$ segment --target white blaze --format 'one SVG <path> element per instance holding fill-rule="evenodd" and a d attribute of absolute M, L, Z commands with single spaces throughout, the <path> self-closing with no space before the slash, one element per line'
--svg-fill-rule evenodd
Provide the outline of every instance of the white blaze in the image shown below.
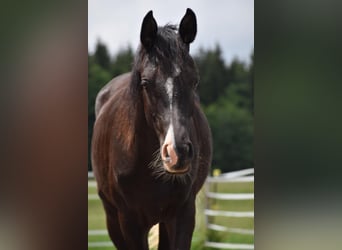
<path fill-rule="evenodd" d="M 169 165 L 171 164 L 177 164 L 178 158 L 178 157 L 174 149 L 175 149 L 175 138 L 173 122 L 173 116 L 172 118 L 173 113 L 173 109 L 174 83 L 174 78 L 178 76 L 181 72 L 180 68 L 176 65 L 174 65 L 174 71 L 172 75 L 172 77 L 168 77 L 166 80 L 165 84 L 165 88 L 167 95 L 169 99 L 169 103 L 170 113 L 169 111 L 170 118 L 170 122 L 168 130 L 166 134 L 164 142 L 162 148 L 162 155 L 164 162 L 164 164 L 167 164 L 167 168 L 173 165 Z"/>
<path fill-rule="evenodd" d="M 167 77 L 165 85 L 167 94 L 169 98 L 170 112 L 170 123 L 165 139 L 164 144 L 169 144 L 171 143 L 174 147 L 175 145 L 175 139 L 173 123 L 172 117 L 173 101 L 174 88 L 173 83 L 174 79 L 171 77 Z M 174 65 L 174 70 L 173 77 L 177 77 L 181 72 L 180 67 L 179 69 L 178 65 Z"/>
<path fill-rule="evenodd" d="M 171 123 L 168 129 L 165 139 L 164 143 L 169 144 L 175 145 L 175 140 L 174 131 L 173 124 Z"/>
<path fill-rule="evenodd" d="M 180 68 L 176 65 L 175 68 L 174 77 L 178 76 L 181 72 Z"/>
<path fill-rule="evenodd" d="M 165 138 L 165 142 L 163 143 L 172 143 L 172 145 L 175 145 L 175 140 L 173 124 L 172 119 L 172 114 L 173 96 L 173 78 L 169 77 L 170 78 L 167 78 L 165 86 L 166 86 L 166 91 L 169 98 L 170 110 L 170 124 Z"/>
<path fill-rule="evenodd" d="M 169 98 L 170 108 L 171 109 L 172 109 L 172 105 L 173 89 L 173 78 L 169 77 L 170 78 L 167 78 L 166 82 L 165 86 L 166 84 L 166 90 Z"/>

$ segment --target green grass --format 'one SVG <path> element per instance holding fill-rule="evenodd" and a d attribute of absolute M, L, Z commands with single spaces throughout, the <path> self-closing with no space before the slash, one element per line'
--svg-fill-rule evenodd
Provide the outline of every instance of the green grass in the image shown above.
<path fill-rule="evenodd" d="M 248 235 L 225 232 L 219 232 L 205 229 L 205 219 L 204 212 L 206 199 L 203 188 L 197 196 L 196 205 L 197 210 L 196 217 L 196 224 L 192 242 L 192 250 L 210 250 L 214 248 L 207 248 L 203 246 L 206 239 L 210 241 L 235 243 L 254 244 L 254 235 Z M 101 201 L 99 200 L 88 200 L 88 230 L 101 230 L 106 229 L 105 216 Z M 254 200 L 231 201 L 215 200 L 210 199 L 210 208 L 216 210 L 239 211 L 254 211 Z M 254 183 L 221 183 L 219 184 L 210 184 L 209 190 L 222 193 L 254 193 Z M 210 217 L 209 218 L 210 223 L 216 224 L 233 228 L 254 229 L 254 218 Z M 110 241 L 108 235 L 96 235 L 92 236 L 88 236 L 88 242 L 93 242 Z M 88 194 L 96 194 L 96 187 L 88 187 Z M 88 249 L 105 250 L 115 249 L 115 247 L 92 248 Z"/>

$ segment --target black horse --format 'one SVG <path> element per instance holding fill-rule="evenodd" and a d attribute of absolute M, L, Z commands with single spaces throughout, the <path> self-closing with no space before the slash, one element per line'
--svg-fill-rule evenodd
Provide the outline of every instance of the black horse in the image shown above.
<path fill-rule="evenodd" d="M 92 163 L 98 186 L 98 191 L 105 209 L 109 234 L 118 250 L 148 250 L 148 232 L 153 225 L 159 223 L 159 249 L 190 249 L 195 222 L 195 197 L 205 180 L 211 163 L 212 149 L 211 135 L 207 120 L 201 110 L 196 88 L 199 82 L 199 76 L 194 62 L 189 53 L 189 44 L 194 40 L 197 30 L 196 17 L 192 9 L 187 9 L 186 14 L 181 21 L 178 32 L 175 26 L 169 25 L 158 27 L 151 11 L 147 13 L 143 21 L 140 35 L 141 45 L 135 58 L 132 72 L 116 77 L 99 92 L 96 102 L 96 117 L 92 145 Z"/>

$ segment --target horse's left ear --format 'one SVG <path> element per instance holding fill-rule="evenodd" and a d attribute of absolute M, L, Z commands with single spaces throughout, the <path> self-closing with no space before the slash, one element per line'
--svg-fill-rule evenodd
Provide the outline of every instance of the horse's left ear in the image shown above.
<path fill-rule="evenodd" d="M 194 12 L 189 8 L 187 8 L 186 13 L 182 19 L 180 23 L 179 32 L 181 38 L 185 44 L 189 44 L 194 41 L 197 31 L 197 25 L 196 16 Z"/>

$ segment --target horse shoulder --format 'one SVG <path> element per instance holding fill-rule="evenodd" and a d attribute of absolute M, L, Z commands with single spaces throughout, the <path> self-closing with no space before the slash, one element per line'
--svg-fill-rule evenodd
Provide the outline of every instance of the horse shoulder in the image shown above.
<path fill-rule="evenodd" d="M 94 172 L 98 185 L 105 189 L 112 187 L 117 184 L 120 176 L 124 178 L 132 172 L 134 167 L 135 137 L 135 119 L 136 109 L 130 97 L 130 86 L 131 74 L 129 73 L 115 78 L 104 87 L 102 92 L 98 96 L 98 112 L 94 126 L 92 145 L 92 160 Z"/>

